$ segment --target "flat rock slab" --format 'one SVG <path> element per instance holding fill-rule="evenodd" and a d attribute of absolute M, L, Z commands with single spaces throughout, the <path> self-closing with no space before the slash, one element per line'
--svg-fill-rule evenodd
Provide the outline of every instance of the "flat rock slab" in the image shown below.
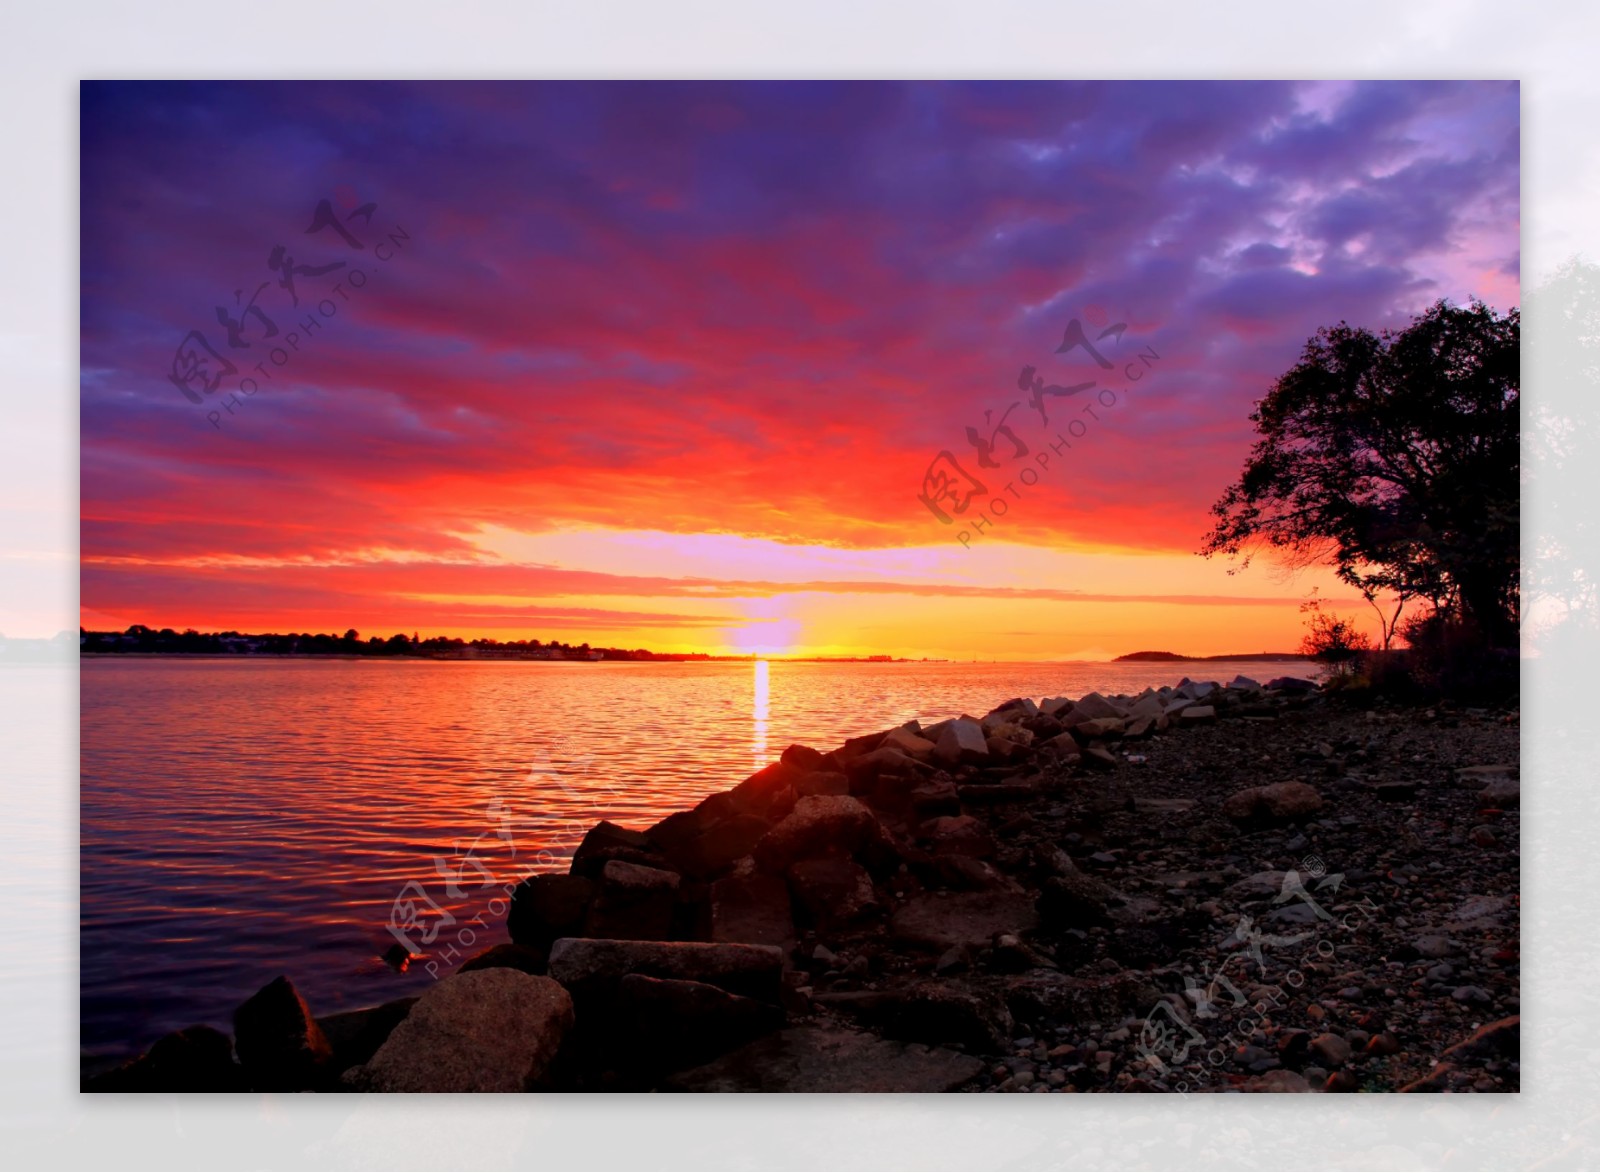
<path fill-rule="evenodd" d="M 983 1071 L 983 1060 L 946 1049 L 883 1040 L 862 1032 L 830 1027 L 793 1027 L 754 1042 L 714 1062 L 677 1075 L 663 1085 L 663 1090 L 685 1092 L 798 1092 L 805 1093 L 906 1092 L 925 1093 L 953 1091 Z"/>
<path fill-rule="evenodd" d="M 987 891 L 945 895 L 931 894 L 912 899 L 892 916 L 891 934 L 902 943 L 942 951 L 957 946 L 980 948 L 988 946 L 996 933 L 1026 931 L 1036 927 L 1038 920 L 1033 897 L 1025 893 Z"/>

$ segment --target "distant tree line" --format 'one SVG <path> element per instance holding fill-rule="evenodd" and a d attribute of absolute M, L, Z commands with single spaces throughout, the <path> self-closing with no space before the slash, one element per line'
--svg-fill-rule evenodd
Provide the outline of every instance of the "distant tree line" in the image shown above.
<path fill-rule="evenodd" d="M 80 628 L 80 653 L 194 654 L 213 655 L 315 655 L 463 659 L 480 658 L 593 660 L 597 657 L 609 660 L 704 660 L 714 658 L 705 653 L 658 653 L 645 649 L 593 648 L 586 642 L 574 645 L 560 641 L 471 639 L 437 636 L 422 639 L 415 633 L 365 637 L 353 627 L 340 635 L 328 633 L 242 633 L 237 631 L 201 632 L 191 628 L 180 631 L 134 624 L 122 632 L 95 632 Z"/>

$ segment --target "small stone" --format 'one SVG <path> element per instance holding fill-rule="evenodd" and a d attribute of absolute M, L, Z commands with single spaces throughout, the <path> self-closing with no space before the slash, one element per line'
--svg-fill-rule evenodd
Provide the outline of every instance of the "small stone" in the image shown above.
<path fill-rule="evenodd" d="M 1400 1053 L 1401 1045 L 1397 1037 L 1389 1032 L 1383 1032 L 1371 1037 L 1366 1046 L 1366 1052 L 1373 1055 L 1384 1056 Z"/>
<path fill-rule="evenodd" d="M 1312 1039 L 1309 1045 L 1309 1051 L 1327 1066 L 1333 1068 L 1342 1067 L 1352 1053 L 1351 1045 L 1341 1036 L 1331 1033 L 1325 1033 Z"/>

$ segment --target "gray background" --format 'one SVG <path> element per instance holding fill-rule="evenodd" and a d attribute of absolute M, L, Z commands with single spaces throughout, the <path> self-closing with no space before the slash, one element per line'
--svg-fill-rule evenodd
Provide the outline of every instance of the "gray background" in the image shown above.
<path fill-rule="evenodd" d="M 0 867 L 7 931 L 0 969 L 0 1163 L 20 1168 L 953 1168 L 1581 1169 L 1600 1164 L 1597 961 L 1595 725 L 1582 666 L 1563 670 L 1528 662 L 1524 729 L 1524 1083 L 1520 1097 L 1293 1097 L 598 1098 L 80 1097 L 77 1093 L 77 680 L 72 666 L 0 711 L 0 772 L 5 794 Z M 1515 78 L 1524 82 L 1524 291 L 1576 253 L 1596 258 L 1600 75 L 1593 69 L 1600 9 L 1577 3 L 1156 4 L 785 2 L 350 4 L 278 0 L 257 4 L 194 3 L 7 5 L 0 56 L 8 182 L 0 187 L 6 242 L 0 333 L 0 632 L 40 636 L 77 625 L 77 83 L 80 78 L 434 77 Z M 1541 360 L 1541 324 L 1529 321 L 1525 418 L 1589 394 L 1595 371 L 1570 360 Z M 1532 553 L 1553 492 L 1586 493 L 1600 464 L 1594 436 L 1525 503 L 1525 548 Z"/>

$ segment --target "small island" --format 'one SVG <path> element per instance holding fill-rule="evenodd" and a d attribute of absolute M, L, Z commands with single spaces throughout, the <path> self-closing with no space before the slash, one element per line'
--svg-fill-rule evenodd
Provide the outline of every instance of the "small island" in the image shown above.
<path fill-rule="evenodd" d="M 1264 662 L 1299 661 L 1307 658 L 1304 654 L 1296 652 L 1267 652 L 1196 656 L 1183 655 L 1166 651 L 1138 651 L 1116 657 L 1113 662 L 1201 662 L 1244 661 Z"/>

